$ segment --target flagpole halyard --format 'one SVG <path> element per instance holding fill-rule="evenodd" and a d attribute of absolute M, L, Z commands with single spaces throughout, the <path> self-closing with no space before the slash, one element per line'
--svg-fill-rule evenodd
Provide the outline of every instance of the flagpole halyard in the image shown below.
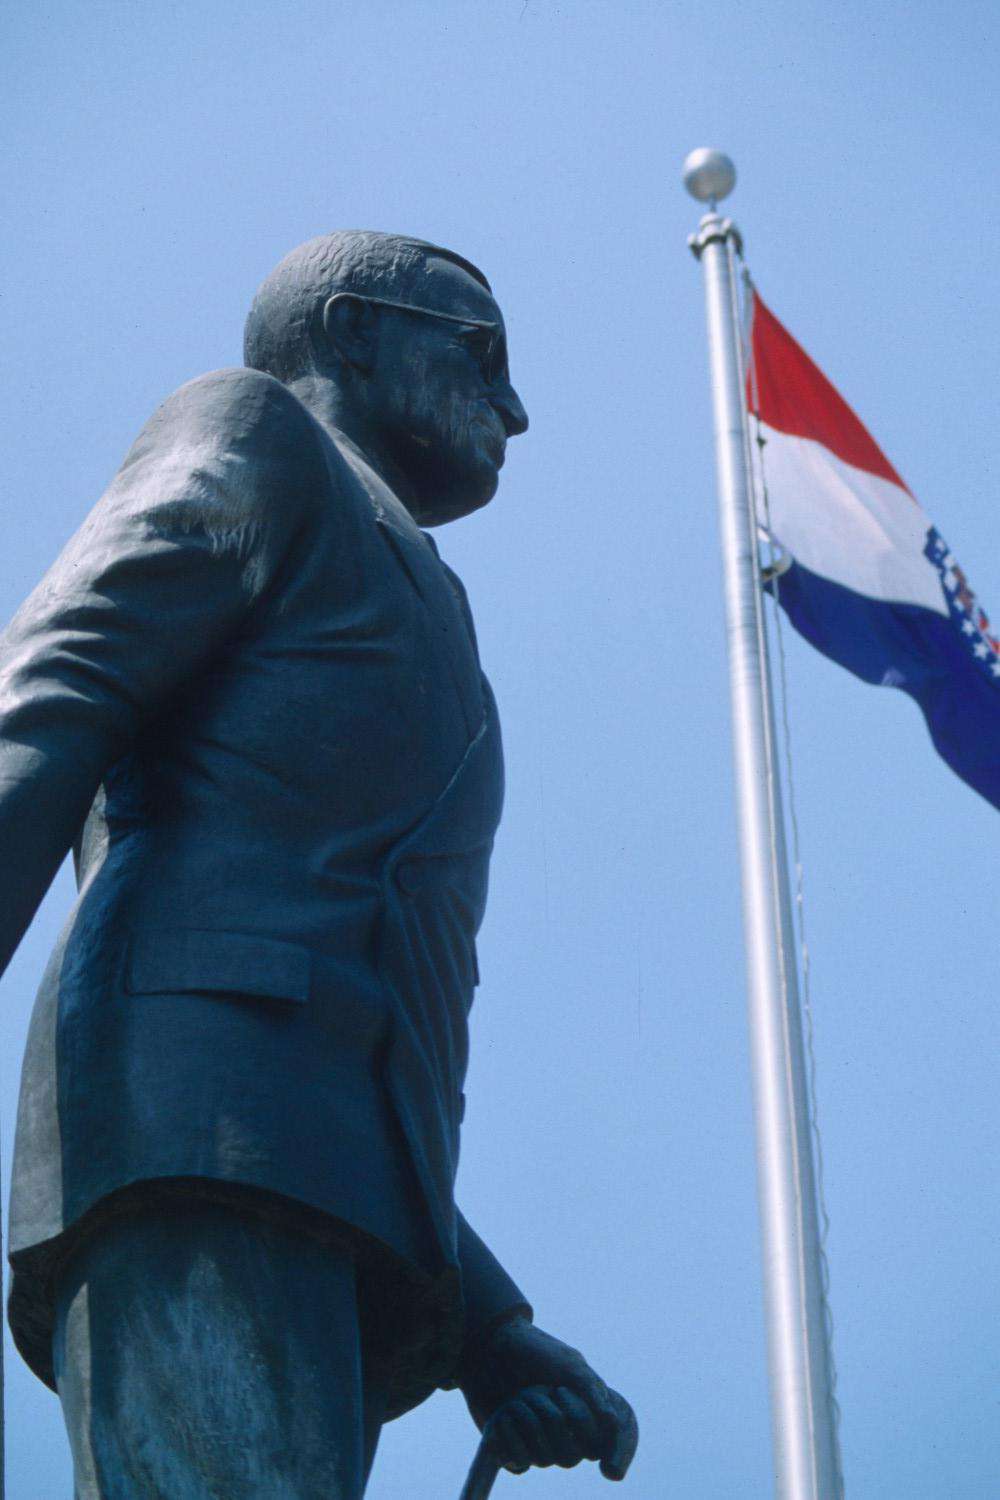
<path fill-rule="evenodd" d="M 704 271 L 714 422 L 742 886 L 743 919 L 747 966 L 758 1190 L 762 1238 L 776 1500 L 841 1500 L 842 1486 L 832 1397 L 795 945 L 765 629 L 737 315 L 733 254 L 740 246 L 738 230 L 715 209 L 735 184 L 735 167 L 722 153 L 703 149 L 690 155 L 684 169 L 685 185 L 695 198 L 711 206 L 689 243 Z"/>

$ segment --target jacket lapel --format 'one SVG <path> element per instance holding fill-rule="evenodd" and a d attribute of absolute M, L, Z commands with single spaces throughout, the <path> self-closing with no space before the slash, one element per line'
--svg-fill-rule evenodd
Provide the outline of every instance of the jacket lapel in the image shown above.
<path fill-rule="evenodd" d="M 379 531 L 431 618 L 435 639 L 445 658 L 464 711 L 468 730 L 473 734 L 482 722 L 483 710 L 478 659 L 474 640 L 466 623 L 462 605 L 443 565 L 428 540 L 408 515 L 404 518 L 385 508 L 375 510 Z"/>

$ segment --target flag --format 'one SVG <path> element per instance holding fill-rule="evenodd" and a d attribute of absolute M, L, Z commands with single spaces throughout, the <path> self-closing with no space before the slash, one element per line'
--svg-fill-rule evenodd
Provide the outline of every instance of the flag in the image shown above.
<path fill-rule="evenodd" d="M 794 627 L 819 650 L 866 681 L 901 688 L 919 704 L 938 753 L 961 778 L 1000 809 L 1000 640 L 946 543 L 860 420 L 753 290 L 746 395 L 749 410 L 756 415 L 762 447 L 757 482 L 766 484 L 771 537 L 791 556 L 791 564 L 771 586 Z M 758 499 L 758 520 L 764 525 L 763 507 Z"/>

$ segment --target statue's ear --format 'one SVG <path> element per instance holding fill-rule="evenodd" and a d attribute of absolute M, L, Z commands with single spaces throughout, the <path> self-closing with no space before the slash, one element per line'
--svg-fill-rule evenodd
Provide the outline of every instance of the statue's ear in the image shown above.
<path fill-rule="evenodd" d="M 361 297 L 346 293 L 339 293 L 329 298 L 323 309 L 322 324 L 328 348 L 332 354 L 364 373 L 368 374 L 374 365 L 377 331 L 377 316 L 371 304 Z"/>

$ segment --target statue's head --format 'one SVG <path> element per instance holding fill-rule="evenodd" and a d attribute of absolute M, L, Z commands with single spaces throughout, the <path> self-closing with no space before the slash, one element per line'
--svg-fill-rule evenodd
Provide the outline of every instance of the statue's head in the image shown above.
<path fill-rule="evenodd" d="M 485 276 L 459 255 L 422 241 L 378 232 L 345 231 L 311 240 L 290 253 L 259 287 L 246 323 L 245 363 L 293 386 L 300 382 L 332 382 L 339 410 L 349 416 L 352 433 L 388 458 L 417 496 L 420 523 L 433 526 L 481 507 L 495 494 L 507 438 L 525 431 L 528 417 L 509 379 L 504 322 Z"/>

